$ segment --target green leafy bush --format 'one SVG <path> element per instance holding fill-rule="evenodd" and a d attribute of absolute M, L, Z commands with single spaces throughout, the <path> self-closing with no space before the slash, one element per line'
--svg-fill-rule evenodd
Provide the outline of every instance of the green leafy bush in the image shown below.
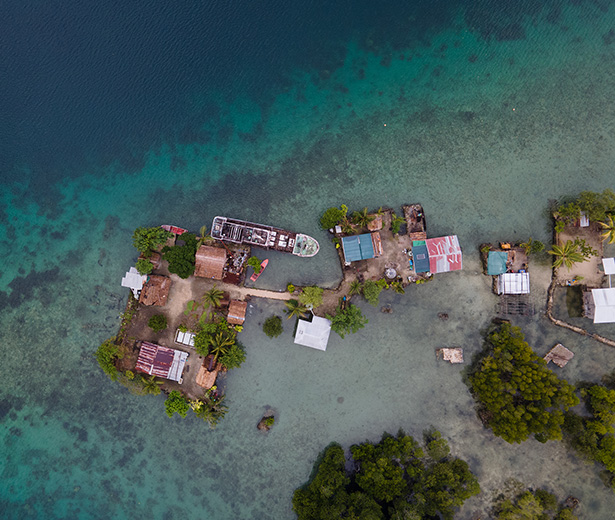
<path fill-rule="evenodd" d="M 151 317 L 148 322 L 149 327 L 156 332 L 160 332 L 167 328 L 167 317 L 161 314 L 156 314 Z"/>
<path fill-rule="evenodd" d="M 219 360 L 222 365 L 228 370 L 240 367 L 246 359 L 245 349 L 238 343 L 234 343 L 220 355 Z"/>
<path fill-rule="evenodd" d="M 174 236 L 160 227 L 152 227 L 148 228 L 142 227 L 138 227 L 133 234 L 133 246 L 146 257 L 150 255 L 151 251 L 155 249 L 166 242 L 168 238 Z"/>
<path fill-rule="evenodd" d="M 535 354 L 525 341 L 520 329 L 505 323 L 488 335 L 484 350 L 471 369 L 469 380 L 470 389 L 481 408 L 480 413 L 484 423 L 492 429 L 494 434 L 511 443 L 518 443 L 524 441 L 532 435 L 541 442 L 562 439 L 563 412 L 579 402 L 572 386 L 564 380 L 558 378 L 552 371 L 548 369 L 544 360 Z"/>
<path fill-rule="evenodd" d="M 537 489 L 536 491 L 526 490 L 516 494 L 511 497 L 502 497 L 495 503 L 494 512 L 496 520 L 520 520 L 525 519 L 548 520 L 578 520 L 577 516 L 569 509 L 562 505 L 559 505 L 556 496 L 543 489 Z"/>
<path fill-rule="evenodd" d="M 282 334 L 283 330 L 282 321 L 281 317 L 277 316 L 271 316 L 265 320 L 263 326 L 263 330 L 266 335 L 271 338 L 277 337 Z"/>
<path fill-rule="evenodd" d="M 292 294 L 295 290 L 295 286 L 291 283 L 289 283 L 286 288 L 287 292 L 291 293 Z"/>
<path fill-rule="evenodd" d="M 319 287 L 311 286 L 313 287 L 305 287 L 299 296 L 299 302 L 303 305 L 307 307 L 311 305 L 313 309 L 322 305 L 323 299 L 323 289 Z"/>
<path fill-rule="evenodd" d="M 147 275 L 151 273 L 153 271 L 154 267 L 152 263 L 148 260 L 143 258 L 141 258 L 137 260 L 136 264 L 136 268 L 138 272 L 142 275 Z"/>
<path fill-rule="evenodd" d="M 372 280 L 368 280 L 364 282 L 362 289 L 363 296 L 368 303 L 374 306 L 378 306 L 379 302 L 379 296 L 383 288 L 379 283 Z"/>
<path fill-rule="evenodd" d="M 116 361 L 123 357 L 118 346 L 115 342 L 115 338 L 110 338 L 101 344 L 96 351 L 95 356 L 103 372 L 113 381 L 117 381 L 118 377 L 118 371 L 116 367 Z"/>
<path fill-rule="evenodd" d="M 183 418 L 185 418 L 190 408 L 190 406 L 188 402 L 179 391 L 171 391 L 168 396 L 165 402 L 165 408 L 166 414 L 171 418 L 175 413 L 179 414 Z"/>
<path fill-rule="evenodd" d="M 368 320 L 357 306 L 350 304 L 343 309 L 339 306 L 337 307 L 335 315 L 326 315 L 326 318 L 332 322 L 331 328 L 343 338 L 349 333 L 356 333 L 359 329 L 364 327 Z"/>
<path fill-rule="evenodd" d="M 275 421 L 275 420 L 274 416 L 270 416 L 266 418 L 265 419 L 264 423 L 267 427 L 271 427 L 274 425 Z"/>
<path fill-rule="evenodd" d="M 347 207 L 343 206 L 342 205 L 342 209 L 335 207 L 328 208 L 323 214 L 320 219 L 320 224 L 323 229 L 327 230 L 332 228 L 339 224 L 346 215 L 347 213 Z"/>
<path fill-rule="evenodd" d="M 260 259 L 255 256 L 251 256 L 247 261 L 246 264 L 251 267 L 253 268 L 255 274 L 259 274 L 262 268 L 262 263 Z"/>
<path fill-rule="evenodd" d="M 197 247 L 197 243 L 196 236 L 191 233 L 185 233 L 181 235 L 181 240 L 185 243 L 182 245 L 176 245 L 172 247 L 166 246 L 162 249 L 163 257 L 169 264 L 169 272 L 176 274 L 181 278 L 185 279 L 194 274 L 195 264 L 195 258 Z"/>

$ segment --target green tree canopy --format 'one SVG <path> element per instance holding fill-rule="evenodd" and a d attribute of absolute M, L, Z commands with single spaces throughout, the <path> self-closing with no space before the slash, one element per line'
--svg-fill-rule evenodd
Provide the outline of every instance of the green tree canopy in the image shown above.
<path fill-rule="evenodd" d="M 326 210 L 320 219 L 320 224 L 323 229 L 327 230 L 332 228 L 339 224 L 342 220 L 346 217 L 348 209 L 345 205 L 341 205 L 341 209 L 336 207 L 332 207 Z"/>
<path fill-rule="evenodd" d="M 327 314 L 325 317 L 331 321 L 331 328 L 343 338 L 349 333 L 356 333 L 359 329 L 364 327 L 368 320 L 362 313 L 360 308 L 352 304 L 348 304 L 343 310 L 339 305 L 336 309 L 336 313 L 332 316 Z"/>
<path fill-rule="evenodd" d="M 494 506 L 494 514 L 496 520 L 578 520 L 576 516 L 570 509 L 559 504 L 556 496 L 543 489 L 538 489 L 534 491 L 528 490 L 519 492 L 512 496 L 507 497 L 503 496 L 497 500 Z"/>
<path fill-rule="evenodd" d="M 175 390 L 170 392 L 165 402 L 165 410 L 168 416 L 171 417 L 176 413 L 180 415 L 183 418 L 185 418 L 190 408 L 189 404 L 180 392 Z"/>
<path fill-rule="evenodd" d="M 365 299 L 368 303 L 374 306 L 378 306 L 379 302 L 379 296 L 383 288 L 382 284 L 372 280 L 366 280 L 363 285 L 362 291 Z"/>
<path fill-rule="evenodd" d="M 299 302 L 297 299 L 286 300 L 285 303 L 286 307 L 287 319 L 289 319 L 295 316 L 299 318 L 302 318 L 306 316 L 308 311 L 307 307 Z"/>
<path fill-rule="evenodd" d="M 152 227 L 148 228 L 144 227 L 137 227 L 133 234 L 133 246 L 145 256 L 149 256 L 150 252 L 165 243 L 167 239 L 173 236 L 170 232 L 166 231 L 160 227 Z"/>
<path fill-rule="evenodd" d="M 136 263 L 136 268 L 138 272 L 142 275 L 146 275 L 151 273 L 153 271 L 154 267 L 152 263 L 148 260 L 144 258 L 139 258 Z"/>
<path fill-rule="evenodd" d="M 148 322 L 149 327 L 156 332 L 160 332 L 167 328 L 167 317 L 161 314 L 157 314 L 152 316 L 151 316 Z"/>
<path fill-rule="evenodd" d="M 344 451 L 338 444 L 330 446 L 317 464 L 313 480 L 294 492 L 293 507 L 300 520 L 349 518 L 371 520 L 387 518 L 405 520 L 435 518 L 452 519 L 455 509 L 461 506 L 466 499 L 480 491 L 477 481 L 465 462 L 448 456 L 437 462 L 427 456 L 413 438 L 400 431 L 396 437 L 385 433 L 379 443 L 367 442 L 350 447 L 355 469 L 350 474 L 346 473 Z M 438 433 L 432 430 L 431 435 L 440 438 Z"/>
<path fill-rule="evenodd" d="M 116 365 L 117 360 L 123 357 L 118 346 L 115 342 L 115 338 L 110 338 L 101 344 L 96 351 L 95 356 L 103 372 L 113 381 L 117 381 L 118 377 L 118 372 Z"/>
<path fill-rule="evenodd" d="M 482 355 L 472 368 L 469 383 L 472 394 L 479 403 L 484 422 L 492 429 L 494 434 L 501 437 L 509 443 L 516 443 L 524 441 L 531 435 L 541 442 L 562 439 L 561 427 L 564 420 L 563 411 L 579 403 L 572 386 L 564 380 L 558 378 L 546 365 L 545 361 L 534 353 L 531 348 L 525 341 L 520 329 L 505 323 L 489 334 Z"/>
<path fill-rule="evenodd" d="M 246 265 L 247 265 L 253 268 L 254 273 L 259 274 L 262 268 L 262 262 L 259 258 L 255 256 L 252 256 L 247 260 Z"/>
<path fill-rule="evenodd" d="M 199 355 L 206 356 L 210 353 L 212 342 L 220 340 L 223 344 L 228 342 L 222 340 L 229 339 L 228 346 L 235 343 L 236 334 L 225 319 L 222 319 L 204 324 L 199 331 L 195 334 L 194 343 L 195 349 Z"/>
<path fill-rule="evenodd" d="M 310 304 L 314 309 L 322 305 L 323 297 L 323 289 L 319 287 L 313 286 L 311 287 L 305 287 L 299 296 L 299 302 L 303 305 L 309 308 Z"/>
<path fill-rule="evenodd" d="M 194 274 L 197 245 L 196 235 L 189 233 L 185 233 L 180 236 L 183 244 L 170 247 L 166 246 L 162 249 L 163 257 L 169 264 L 169 272 L 176 274 L 181 278 L 185 279 Z"/>
<path fill-rule="evenodd" d="M 277 337 L 282 334 L 283 330 L 282 321 L 281 317 L 277 316 L 271 316 L 265 320 L 263 326 L 263 330 L 266 335 L 271 338 Z"/>
<path fill-rule="evenodd" d="M 246 355 L 245 350 L 241 344 L 235 342 L 222 352 L 221 356 L 220 354 L 219 360 L 222 365 L 228 370 L 240 367 L 246 359 Z"/>

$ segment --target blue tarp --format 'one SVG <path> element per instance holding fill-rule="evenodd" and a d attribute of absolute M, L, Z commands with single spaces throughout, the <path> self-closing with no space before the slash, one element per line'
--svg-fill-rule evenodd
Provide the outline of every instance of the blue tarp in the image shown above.
<path fill-rule="evenodd" d="M 508 257 L 508 253 L 504 252 L 496 251 L 490 251 L 488 256 L 487 271 L 487 275 L 497 275 L 501 274 L 506 273 L 507 269 L 506 265 Z"/>
<path fill-rule="evenodd" d="M 413 254 L 415 271 L 418 273 L 429 272 L 430 270 L 429 257 L 427 247 L 425 241 L 413 241 L 412 250 Z"/>
<path fill-rule="evenodd" d="M 346 262 L 351 262 L 361 260 L 374 258 L 375 256 L 371 234 L 362 234 L 362 235 L 342 237 L 342 245 Z"/>

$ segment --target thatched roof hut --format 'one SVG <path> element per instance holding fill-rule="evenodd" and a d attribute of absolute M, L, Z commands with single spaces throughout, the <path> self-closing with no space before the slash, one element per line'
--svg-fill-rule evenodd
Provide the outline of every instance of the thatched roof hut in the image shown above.
<path fill-rule="evenodd" d="M 229 307 L 227 318 L 228 323 L 234 325 L 242 325 L 245 321 L 247 306 L 247 302 L 243 301 L 235 300 L 231 300 Z"/>
<path fill-rule="evenodd" d="M 147 281 L 144 285 L 141 291 L 139 300 L 142 304 L 150 306 L 153 305 L 158 306 L 162 306 L 166 305 L 171 285 L 171 279 L 165 276 L 157 275 L 150 275 Z"/>
<path fill-rule="evenodd" d="M 367 227 L 368 231 L 378 231 L 382 229 L 383 227 L 383 218 L 382 214 L 377 214 L 375 215 L 369 215 L 373 217 L 374 217 L 373 220 L 368 223 Z"/>
<path fill-rule="evenodd" d="M 207 356 L 204 361 L 197 374 L 196 379 L 196 384 L 206 389 L 212 388 L 217 378 L 218 374 L 222 369 L 222 365 L 218 362 L 212 370 L 208 370 L 210 356 Z"/>
<path fill-rule="evenodd" d="M 558 343 L 546 354 L 544 358 L 547 363 L 551 361 L 560 367 L 564 367 L 574 356 L 574 353 L 567 349 L 560 343 Z"/>
<path fill-rule="evenodd" d="M 224 273 L 224 269 L 226 262 L 227 254 L 225 249 L 211 246 L 202 245 L 197 251 L 195 259 L 195 276 L 212 279 L 222 280 Z"/>

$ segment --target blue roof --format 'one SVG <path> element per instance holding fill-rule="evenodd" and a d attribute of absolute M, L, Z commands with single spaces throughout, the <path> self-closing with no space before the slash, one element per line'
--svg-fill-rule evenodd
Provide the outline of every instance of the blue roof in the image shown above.
<path fill-rule="evenodd" d="M 429 272 L 430 268 L 428 250 L 425 241 L 413 241 L 412 250 L 413 254 L 415 271 L 418 273 Z"/>
<path fill-rule="evenodd" d="M 506 265 L 508 257 L 508 253 L 504 252 L 496 251 L 490 251 L 488 256 L 487 269 L 487 275 L 497 275 L 501 274 L 506 273 L 507 269 Z"/>
<path fill-rule="evenodd" d="M 354 236 L 342 237 L 342 245 L 346 262 L 351 262 L 361 260 L 374 258 L 375 256 L 371 234 L 363 234 Z"/>

